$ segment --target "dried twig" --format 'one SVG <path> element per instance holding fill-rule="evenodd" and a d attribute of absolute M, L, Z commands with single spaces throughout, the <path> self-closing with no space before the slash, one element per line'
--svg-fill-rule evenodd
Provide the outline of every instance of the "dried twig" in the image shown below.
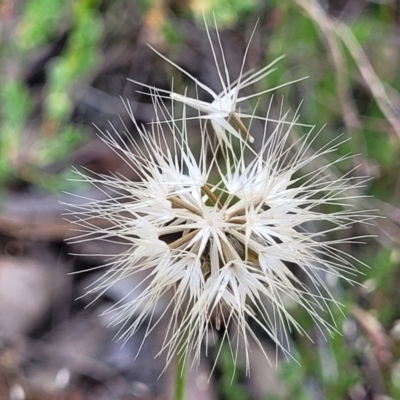
<path fill-rule="evenodd" d="M 336 39 L 339 37 L 350 53 L 357 65 L 361 75 L 380 109 L 394 130 L 397 136 L 400 138 L 400 118 L 380 79 L 375 72 L 365 53 L 349 28 L 343 22 L 328 16 L 319 4 L 314 0 L 296 0 L 297 4 L 304 9 L 317 24 L 326 38 L 330 47 L 332 57 L 337 73 L 337 77 L 338 93 L 341 98 L 342 106 L 351 107 L 351 102 L 348 101 L 346 87 L 342 87 L 344 84 L 343 71 L 343 62 L 339 46 Z M 353 122 L 355 107 L 347 109 L 351 111 L 343 113 L 346 125 Z M 398 93 L 391 88 L 391 98 L 395 97 L 396 104 L 400 104 L 400 97 Z"/>
<path fill-rule="evenodd" d="M 326 40 L 330 56 L 336 73 L 335 75 L 337 91 L 344 121 L 348 130 L 351 131 L 362 128 L 358 112 L 348 91 L 347 66 L 346 60 L 344 56 L 337 36 L 335 33 L 335 24 L 324 11 L 319 4 L 313 1 L 301 0 L 296 0 L 297 3 L 308 12 L 309 16 L 313 19 L 320 29 Z"/>

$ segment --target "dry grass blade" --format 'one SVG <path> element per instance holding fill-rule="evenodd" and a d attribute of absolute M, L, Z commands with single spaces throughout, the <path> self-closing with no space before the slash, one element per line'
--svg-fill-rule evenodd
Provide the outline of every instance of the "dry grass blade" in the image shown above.
<path fill-rule="evenodd" d="M 337 38 L 341 39 L 356 63 L 361 74 L 366 84 L 380 109 L 392 127 L 398 137 L 400 138 L 400 119 L 395 110 L 395 107 L 381 81 L 375 72 L 365 53 L 349 28 L 342 22 L 327 15 L 320 5 L 314 0 L 296 0 L 296 3 L 307 12 L 307 13 L 316 23 L 326 38 L 331 51 L 332 58 L 337 74 L 337 83 L 342 109 L 344 109 L 343 115 L 347 126 L 352 126 L 356 123 L 355 127 L 359 124 L 356 111 L 347 95 L 344 78 L 344 60 L 341 54 L 339 45 Z M 395 98 L 396 103 L 400 103 L 400 96 L 395 90 L 391 88 L 391 96 Z M 346 109 L 343 107 L 351 107 Z"/>
<path fill-rule="evenodd" d="M 349 86 L 346 72 L 348 68 L 337 36 L 335 33 L 335 24 L 331 19 L 318 4 L 312 1 L 302 0 L 296 0 L 297 4 L 304 8 L 320 29 L 326 40 L 331 60 L 335 70 L 335 74 L 336 84 L 342 116 L 348 130 L 351 131 L 362 128 L 358 112 L 349 93 L 348 86 Z"/>

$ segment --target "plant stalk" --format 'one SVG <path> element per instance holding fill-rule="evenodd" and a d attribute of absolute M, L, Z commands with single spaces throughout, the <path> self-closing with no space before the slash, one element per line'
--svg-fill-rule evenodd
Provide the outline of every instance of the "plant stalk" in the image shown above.
<path fill-rule="evenodd" d="M 177 356 L 178 360 L 177 361 L 176 375 L 175 386 L 175 400 L 184 400 L 185 388 L 186 380 L 185 365 L 185 361 L 186 357 L 182 354 L 178 353 Z"/>

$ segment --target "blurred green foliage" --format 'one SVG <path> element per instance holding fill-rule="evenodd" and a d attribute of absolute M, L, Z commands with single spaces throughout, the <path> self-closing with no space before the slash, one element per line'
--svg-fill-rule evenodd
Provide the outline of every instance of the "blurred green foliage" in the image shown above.
<path fill-rule="evenodd" d="M 1 42 L 3 60 L 10 64 L 22 65 L 36 52 L 48 45 L 58 36 L 68 33 L 67 43 L 61 54 L 46 65 L 46 77 L 44 110 L 38 122 L 39 129 L 35 129 L 34 138 L 27 138 L 29 129 L 28 121 L 32 116 L 33 101 L 28 88 L 21 75 L 14 77 L 0 77 L 0 84 L 3 88 L 2 93 L 2 108 L 0 124 L 0 183 L 22 178 L 34 184 L 56 191 L 65 187 L 59 177 L 43 172 L 42 167 L 59 161 L 70 153 L 84 138 L 82 128 L 71 121 L 76 93 L 84 82 L 87 75 L 99 64 L 100 58 L 99 47 L 102 35 L 102 22 L 98 12 L 99 0 L 85 0 L 66 2 L 54 0 L 34 0 L 26 2 L 16 28 L 16 35 L 11 37 L 8 43 Z M 27 147 L 29 141 L 33 144 Z"/>
<path fill-rule="evenodd" d="M 56 28 L 68 11 L 67 3 L 61 0 L 34 0 L 25 3 L 25 8 L 17 30 L 17 34 L 15 39 L 17 47 L 19 48 L 21 52 L 32 50 L 33 51 L 43 45 L 49 43 L 56 31 Z"/>
<path fill-rule="evenodd" d="M 258 6 L 258 0 L 208 0 L 199 3 L 202 5 L 198 9 L 198 19 L 202 21 L 202 11 L 209 20 L 215 16 L 217 23 L 220 28 L 228 27 L 236 24 L 238 20 L 250 15 L 251 16 L 254 11 Z"/>
<path fill-rule="evenodd" d="M 218 358 L 218 365 L 221 375 L 218 386 L 219 392 L 219 398 L 222 400 L 250 400 L 250 397 L 245 388 L 241 384 L 240 380 L 243 375 L 242 367 L 240 364 L 235 366 L 232 360 L 233 357 L 232 350 L 225 340 Z"/>

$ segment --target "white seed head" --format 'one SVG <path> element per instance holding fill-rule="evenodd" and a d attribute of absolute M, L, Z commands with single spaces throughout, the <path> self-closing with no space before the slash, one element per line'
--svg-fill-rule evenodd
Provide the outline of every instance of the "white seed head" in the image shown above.
<path fill-rule="evenodd" d="M 347 228 L 355 222 L 363 222 L 369 219 L 364 213 L 352 211 L 346 204 L 350 198 L 346 191 L 362 184 L 350 176 L 329 180 L 326 164 L 302 175 L 298 173 L 308 165 L 334 151 L 339 143 L 332 143 L 309 156 L 309 139 L 315 135 L 311 129 L 305 139 L 289 144 L 289 134 L 296 121 L 289 122 L 283 117 L 257 153 L 240 140 L 240 156 L 229 156 L 229 151 L 225 149 L 226 158 L 218 159 L 216 150 L 211 148 L 206 131 L 202 130 L 201 149 L 195 154 L 190 148 L 186 119 L 180 119 L 180 125 L 174 122 L 158 98 L 153 96 L 158 116 L 164 115 L 170 122 L 156 120 L 148 132 L 137 126 L 142 146 L 131 137 L 131 147 L 124 147 L 107 131 L 102 139 L 117 152 L 142 179 L 137 183 L 119 177 L 110 177 L 100 180 L 81 174 L 83 179 L 95 185 L 101 184 L 107 199 L 79 206 L 77 223 L 88 231 L 76 240 L 84 240 L 94 232 L 105 239 L 115 237 L 127 243 L 127 250 L 110 262 L 104 276 L 88 288 L 88 293 L 102 294 L 118 282 L 140 272 L 145 274 L 140 295 L 133 300 L 118 303 L 110 309 L 115 315 L 113 324 L 121 326 L 121 338 L 126 340 L 137 331 L 142 324 L 151 321 L 161 297 L 172 292 L 172 299 L 167 306 L 172 316 L 168 326 L 168 335 L 163 347 L 169 362 L 176 353 L 183 351 L 185 357 L 191 351 L 199 361 L 202 343 L 208 340 L 209 328 L 224 329 L 234 351 L 233 340 L 244 340 L 247 350 L 248 334 L 256 338 L 253 328 L 257 324 L 285 352 L 284 342 L 288 327 L 297 329 L 301 334 L 307 334 L 285 305 L 285 297 L 304 308 L 319 327 L 328 332 L 335 330 L 321 310 L 329 310 L 330 304 L 340 306 L 328 290 L 324 274 L 351 281 L 356 272 L 351 257 L 334 248 L 336 244 L 349 242 L 354 239 L 330 240 L 330 233 Z M 92 224 L 94 216 L 106 219 L 112 224 L 109 228 L 98 228 Z M 326 214 L 321 206 L 338 204 L 342 210 Z M 166 145 L 165 130 L 172 131 L 172 152 Z M 313 223 L 321 230 L 310 233 L 304 228 Z M 231 338 L 227 332 L 233 324 L 239 333 Z M 251 152 L 250 162 L 244 155 Z M 133 121 L 135 117 L 127 106 Z M 166 240 L 171 234 L 175 239 Z M 166 309 L 159 318 L 166 316 Z"/>

